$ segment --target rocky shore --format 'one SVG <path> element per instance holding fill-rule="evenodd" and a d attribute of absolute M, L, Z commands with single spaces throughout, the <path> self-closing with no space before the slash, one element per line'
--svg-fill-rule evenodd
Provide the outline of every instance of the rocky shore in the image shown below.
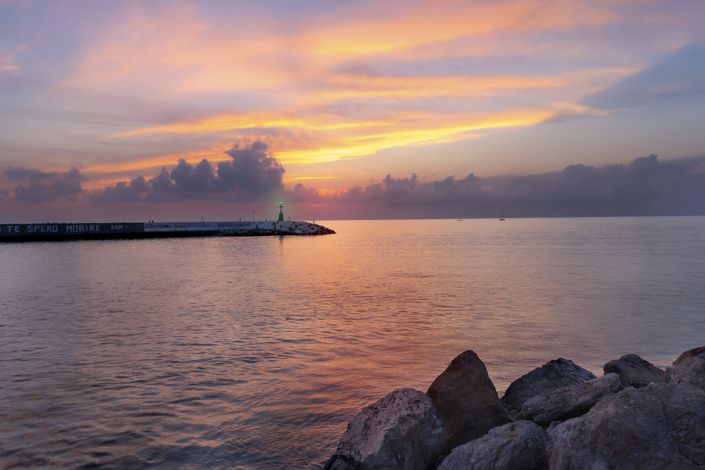
<path fill-rule="evenodd" d="M 467 351 L 456 357 L 425 393 L 409 388 L 396 390 L 363 410 L 350 423 L 324 470 L 654 470 L 678 470 L 705 469 L 705 346 L 685 351 L 664 371 L 632 353 L 604 364 L 604 375 L 598 377 L 571 361 L 562 358 L 553 360 L 515 380 L 500 399 L 483 363 L 473 351 Z"/>
<path fill-rule="evenodd" d="M 248 230 L 224 230 L 217 233 L 217 236 L 236 236 L 234 237 L 249 236 L 280 235 L 316 235 L 337 234 L 334 230 L 328 228 L 314 223 L 304 222 L 293 222 L 284 229 L 276 228 L 276 223 L 272 223 L 272 228 L 269 228 L 264 224 L 260 227 Z"/>

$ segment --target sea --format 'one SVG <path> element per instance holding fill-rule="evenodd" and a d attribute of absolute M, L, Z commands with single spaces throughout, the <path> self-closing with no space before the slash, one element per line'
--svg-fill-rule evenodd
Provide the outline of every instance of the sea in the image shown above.
<path fill-rule="evenodd" d="M 568 358 L 599 376 L 605 363 L 632 352 L 665 369 L 682 351 L 705 344 L 705 217 L 620 218 L 318 221 L 338 234 L 321 236 L 83 241 L 0 244 L 0 469 L 322 469 L 351 419 L 365 407 L 398 388 L 410 387 L 424 392 L 455 356 L 471 349 L 484 361 L 500 397 L 513 380 L 554 358 Z"/>

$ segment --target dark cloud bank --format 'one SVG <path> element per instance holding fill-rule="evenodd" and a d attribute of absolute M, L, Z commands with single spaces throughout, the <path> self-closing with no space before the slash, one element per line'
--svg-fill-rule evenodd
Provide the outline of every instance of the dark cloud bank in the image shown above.
<path fill-rule="evenodd" d="M 205 159 L 193 166 L 182 159 L 170 172 L 164 167 L 156 177 L 147 180 L 143 177 L 137 177 L 129 182 L 121 182 L 113 186 L 96 191 L 89 195 L 89 200 L 94 203 L 149 202 L 199 199 L 208 200 L 221 199 L 225 200 L 258 201 L 265 195 L 283 189 L 282 177 L 285 170 L 268 152 L 267 143 L 255 142 L 242 148 L 238 144 L 226 153 L 231 157 L 230 161 L 220 162 L 214 165 Z"/>
<path fill-rule="evenodd" d="M 410 206 L 435 210 L 438 216 L 453 217 L 494 217 L 504 212 L 508 217 L 664 215 L 705 215 L 705 167 L 703 158 L 680 162 L 660 162 L 655 154 L 634 160 L 629 166 L 612 165 L 601 168 L 579 164 L 568 166 L 560 173 L 519 177 L 510 179 L 498 178 L 483 180 L 471 174 L 460 180 L 450 177 L 440 181 L 420 182 L 417 177 L 398 179 L 388 176 L 381 182 L 351 189 L 337 196 L 337 200 L 342 203 L 375 204 L 403 209 Z M 425 214 L 433 213 L 426 209 Z"/>
<path fill-rule="evenodd" d="M 695 43 L 682 47 L 653 66 L 635 74 L 608 88 L 598 92 L 586 98 L 581 104 L 591 107 L 600 109 L 611 110 L 649 105 L 668 105 L 689 103 L 702 100 L 705 95 L 705 43 Z"/>
<path fill-rule="evenodd" d="M 579 104 L 592 109 L 606 111 L 611 114 L 641 107 L 657 107 L 699 103 L 705 99 L 705 43 L 693 43 L 682 47 L 652 66 L 628 77 L 612 86 L 585 97 Z M 557 122 L 579 118 L 591 117 L 594 113 L 568 112 L 561 112 L 544 122 Z"/>
<path fill-rule="evenodd" d="M 410 178 L 393 178 L 390 174 L 383 180 L 330 195 L 319 195 L 315 189 L 299 184 L 291 191 L 284 191 L 282 180 L 285 170 L 268 151 L 266 143 L 256 142 L 248 146 L 236 146 L 227 152 L 231 160 L 213 164 L 204 159 L 194 166 L 182 160 L 170 172 L 163 168 L 160 174 L 150 180 L 140 177 L 89 193 L 81 190 L 82 174 L 75 168 L 63 173 L 48 173 L 20 168 L 9 168 L 3 173 L 6 180 L 20 183 L 14 190 L 14 200 L 40 202 L 75 198 L 83 194 L 93 203 L 98 204 L 173 201 L 210 201 L 214 200 L 260 202 L 282 198 L 289 203 L 337 204 L 342 218 L 346 215 L 345 206 L 368 207 L 371 219 L 379 215 L 405 217 L 495 217 L 502 213 L 509 217 L 682 215 L 705 215 L 705 157 L 661 163 L 656 155 L 638 158 L 628 165 L 611 165 L 600 168 L 578 164 L 569 166 L 559 173 L 508 178 L 482 179 L 471 174 L 461 179 L 451 178 L 423 183 L 415 174 Z M 0 191 L 0 200 L 11 200 L 10 191 Z"/>
<path fill-rule="evenodd" d="M 76 167 L 64 172 L 44 172 L 32 169 L 8 167 L 3 174 L 5 179 L 12 183 L 17 182 L 21 183 L 14 188 L 14 200 L 22 202 L 48 202 L 58 200 L 74 200 L 83 193 L 81 183 L 87 180 Z M 0 194 L 0 200 L 9 199 L 9 193 L 8 189 L 1 189 Z"/>

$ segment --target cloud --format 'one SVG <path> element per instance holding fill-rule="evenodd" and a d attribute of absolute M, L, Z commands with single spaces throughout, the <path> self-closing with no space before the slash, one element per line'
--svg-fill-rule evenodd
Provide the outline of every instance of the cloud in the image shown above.
<path fill-rule="evenodd" d="M 629 173 L 641 179 L 648 178 L 655 178 L 682 175 L 688 172 L 688 169 L 685 165 L 673 162 L 658 162 L 658 155 L 652 154 L 647 157 L 640 157 L 634 160 L 630 165 L 628 169 Z"/>
<path fill-rule="evenodd" d="M 121 24 L 112 24 L 90 48 L 71 78 L 71 82 L 94 86 L 119 87 L 148 86 L 154 93 L 208 91 L 219 89 L 306 88 L 306 84 L 342 61 L 384 57 L 414 60 L 420 57 L 457 56 L 459 47 L 454 41 L 471 44 L 484 43 L 495 33 L 530 34 L 545 31 L 567 32 L 580 28 L 597 28 L 620 21 L 620 16 L 612 7 L 584 2 L 556 2 L 513 0 L 498 2 L 456 0 L 440 2 L 424 0 L 410 4 L 352 2 L 346 6 L 335 4 L 320 7 L 292 23 L 291 17 L 276 19 L 273 13 L 282 7 L 243 10 L 242 6 L 190 6 L 186 4 L 164 6 L 157 4 L 131 5 Z M 225 23 L 208 18 L 207 10 L 229 20 Z M 478 54 L 476 44 L 471 52 L 461 47 L 460 54 Z"/>
<path fill-rule="evenodd" d="M 283 189 L 282 177 L 285 171 L 282 165 L 278 163 L 276 159 L 267 153 L 268 145 L 260 141 L 256 141 L 249 146 L 242 148 L 237 143 L 231 150 L 224 152 L 232 157 L 232 161 L 219 162 L 217 166 L 221 185 L 227 188 L 236 187 L 241 191 L 251 194 L 265 194 L 278 189 Z"/>
<path fill-rule="evenodd" d="M 498 201 L 518 214 L 534 216 L 587 216 L 636 215 L 668 215 L 705 213 L 705 174 L 696 172 L 696 168 L 672 162 L 659 162 L 656 154 L 635 159 L 629 166 L 611 165 L 600 168 L 581 165 L 571 165 L 555 176 L 516 178 L 505 186 L 500 186 L 489 193 Z"/>
<path fill-rule="evenodd" d="M 509 217 L 652 215 L 705 215 L 705 175 L 698 160 L 682 163 L 658 161 L 657 154 L 635 159 L 629 166 L 611 165 L 600 168 L 579 164 L 567 166 L 562 172 L 550 175 L 532 175 L 503 180 L 483 180 L 471 174 L 458 181 L 454 177 L 422 183 L 415 174 L 410 178 L 393 178 L 389 174 L 382 182 L 352 188 L 333 197 L 338 202 L 385 206 L 437 207 L 441 215 L 453 217 L 494 217 L 504 211 Z"/>
<path fill-rule="evenodd" d="M 80 170 L 74 167 L 65 172 L 44 172 L 35 169 L 17 168 L 10 166 L 4 172 L 4 177 L 11 182 L 19 182 L 14 188 L 14 200 L 24 202 L 47 202 L 61 200 L 74 200 L 83 193 L 81 183 L 88 180 L 80 172 Z"/>
<path fill-rule="evenodd" d="M 148 180 L 141 176 L 133 179 L 129 182 L 120 182 L 112 186 L 97 190 L 90 194 L 89 200 L 94 203 L 147 202 L 189 199 L 200 200 L 224 199 L 231 200 L 253 200 L 277 190 L 283 190 L 282 178 L 285 170 L 268 151 L 268 144 L 258 141 L 242 146 L 238 143 L 226 152 L 232 159 L 228 161 L 218 162 L 215 166 L 205 158 L 194 166 L 181 158 L 170 173 L 164 166 L 158 175 Z"/>
<path fill-rule="evenodd" d="M 14 192 L 0 188 L 0 201 L 41 202 L 76 199 L 85 194 L 91 203 L 141 203 L 179 201 L 242 201 L 255 202 L 270 201 L 274 198 L 291 203 L 319 206 L 338 207 L 342 216 L 363 206 L 368 217 L 497 217 L 503 212 L 509 217 L 685 215 L 705 215 L 705 156 L 661 163 L 656 154 L 637 158 L 628 165 L 608 165 L 600 168 L 581 164 L 568 165 L 563 171 L 551 174 L 482 179 L 471 173 L 460 180 L 453 176 L 431 181 L 420 179 L 415 173 L 405 179 L 387 175 L 383 180 L 333 193 L 323 193 L 299 183 L 291 190 L 285 190 L 281 179 L 285 170 L 269 152 L 267 143 L 255 142 L 250 144 L 236 145 L 226 152 L 230 160 L 214 164 L 205 159 L 194 165 L 182 160 L 170 171 L 165 168 L 155 177 L 148 179 L 141 176 L 88 193 L 81 188 L 84 177 L 78 169 L 72 168 L 65 172 L 44 172 L 34 169 L 8 167 L 2 174 L 5 183 L 14 184 Z"/>
<path fill-rule="evenodd" d="M 15 55 L 7 53 L 7 47 L 0 43 L 0 73 L 5 72 L 16 72 L 19 68 L 15 63 Z"/>
<path fill-rule="evenodd" d="M 625 79 L 613 86 L 587 97 L 581 104 L 590 108 L 611 109 L 631 108 L 640 106 L 676 104 L 688 103 L 705 98 L 705 43 L 698 43 L 684 46 L 657 64 Z"/>
<path fill-rule="evenodd" d="M 365 187 L 358 186 L 343 192 L 338 196 L 337 201 L 344 203 L 359 203 L 403 206 L 453 204 L 459 202 L 469 202 L 476 198 L 481 189 L 480 184 L 480 179 L 471 174 L 461 180 L 457 180 L 452 176 L 440 181 L 426 182 L 420 182 L 417 174 L 412 174 L 412 178 L 393 178 L 389 174 L 381 183 L 373 183 Z"/>
<path fill-rule="evenodd" d="M 571 32 L 620 23 L 621 15 L 610 5 L 587 2 L 556 2 L 513 0 L 492 3 L 483 0 L 435 2 L 424 0 L 399 8 L 390 3 L 334 4 L 312 9 L 293 23 L 273 12 L 282 8 L 240 10 L 224 25 L 205 12 L 213 8 L 186 4 L 164 8 L 157 4 L 134 5 L 90 47 L 63 87 L 85 88 L 172 101 L 196 100 L 198 109 L 163 117 L 159 123 L 136 121 L 128 129 L 120 128 L 111 136 L 116 144 L 151 141 L 156 134 L 180 134 L 181 141 L 203 140 L 215 145 L 239 137 L 264 138 L 265 134 L 277 138 L 278 159 L 285 163 L 318 162 L 371 155 L 383 149 L 454 142 L 474 138 L 484 129 L 534 125 L 557 113 L 556 103 L 572 103 L 613 79 L 583 77 L 595 74 L 593 70 L 528 66 L 526 57 L 542 56 L 544 61 L 556 62 L 556 44 L 564 44 Z M 499 73 L 487 71 L 486 63 L 501 59 L 506 65 Z M 454 66 L 443 70 L 427 61 L 445 60 Z M 622 70 L 611 70 L 608 76 L 622 76 Z M 460 64 L 461 59 L 472 59 L 473 63 Z M 221 4 L 216 17 L 224 17 Z M 170 140 L 158 135 L 155 140 Z"/>
<path fill-rule="evenodd" d="M 160 126 L 142 128 L 114 136 L 114 138 L 132 138 L 154 134 L 175 134 L 184 135 L 188 138 L 216 134 L 267 135 L 266 140 L 275 142 L 279 159 L 285 163 L 306 163 L 335 160 L 341 157 L 371 155 L 382 149 L 394 147 L 427 145 L 482 137 L 480 131 L 492 128 L 533 125 L 554 114 L 555 107 L 524 108 L 511 111 L 491 110 L 466 110 L 449 114 L 401 108 L 394 111 L 385 107 L 384 100 L 341 104 L 342 109 L 349 107 L 357 109 L 353 112 L 328 109 L 324 106 L 311 106 L 304 110 L 284 110 L 277 112 L 229 113 L 216 115 L 206 119 Z M 416 102 L 410 106 L 417 108 L 420 104 Z"/>
<path fill-rule="evenodd" d="M 159 178 L 161 188 L 168 192 L 176 194 L 181 197 L 194 197 L 203 194 L 216 192 L 216 176 L 211 165 L 206 158 L 202 160 L 194 167 L 182 158 L 171 172 L 167 181 L 163 176 L 166 172 L 164 168 L 161 174 L 156 178 Z"/>
<path fill-rule="evenodd" d="M 144 177 L 140 176 L 133 179 L 129 182 L 119 182 L 114 185 L 95 191 L 89 196 L 89 200 L 95 203 L 142 202 L 150 189 L 149 184 Z"/>
<path fill-rule="evenodd" d="M 292 203 L 298 203 L 311 204 L 331 202 L 331 198 L 320 195 L 318 191 L 314 188 L 307 188 L 303 183 L 297 183 L 295 186 L 293 191 L 288 194 L 288 200 Z"/>
<path fill-rule="evenodd" d="M 705 172 L 701 172 L 702 162 L 698 158 L 679 162 L 660 162 L 656 154 L 638 158 L 628 165 L 610 165 L 600 168 L 578 164 L 567 166 L 562 172 L 546 175 L 532 175 L 506 179 L 481 179 L 472 173 L 459 180 L 454 176 L 432 181 L 422 181 L 415 173 L 407 178 L 394 178 L 389 174 L 381 181 L 326 195 L 300 183 L 289 191 L 284 191 L 282 183 L 283 167 L 267 153 L 267 144 L 260 142 L 241 147 L 237 145 L 227 152 L 232 160 L 213 165 L 205 159 L 194 166 L 182 160 L 170 172 L 165 168 L 154 178 L 147 180 L 141 177 L 93 192 L 89 197 L 93 203 L 176 201 L 181 200 L 213 200 L 262 201 L 276 193 L 290 203 L 315 205 L 340 204 L 343 214 L 346 206 L 359 205 L 370 207 L 369 214 L 375 214 L 375 207 L 386 210 L 397 207 L 405 216 L 470 217 L 495 217 L 503 212 L 510 217 L 592 216 L 705 214 Z"/>
<path fill-rule="evenodd" d="M 576 107 L 562 113 L 553 106 L 575 103 L 622 78 L 624 70 L 641 69 L 678 41 L 701 41 L 703 2 L 625 1 L 613 2 L 522 0 L 489 1 L 485 0 L 421 2 L 335 2 L 293 5 L 281 1 L 252 4 L 213 2 L 112 2 L 110 6 L 70 2 L 51 12 L 35 1 L 5 18 L 8 41 L 19 43 L 27 35 L 21 25 L 33 23 L 42 34 L 30 42 L 32 50 L 22 54 L 17 45 L 0 51 L 0 67 L 19 67 L 23 74 L 0 73 L 6 88 L 12 75 L 13 93 L 2 93 L 0 139 L 18 149 L 4 154 L 7 164 L 21 165 L 38 152 L 52 152 L 53 165 L 65 165 L 79 154 L 87 166 L 122 166 L 120 175 L 110 175 L 111 181 L 176 163 L 175 153 L 219 147 L 238 138 L 272 136 L 279 163 L 301 163 L 371 155 L 385 149 L 463 141 L 490 128 L 533 125 L 559 112 L 558 120 L 584 113 Z M 168 156 L 169 161 L 156 163 L 153 156 Z M 52 42 L 51 37 L 72 37 L 69 41 Z M 51 74 L 62 69 L 61 78 Z"/>

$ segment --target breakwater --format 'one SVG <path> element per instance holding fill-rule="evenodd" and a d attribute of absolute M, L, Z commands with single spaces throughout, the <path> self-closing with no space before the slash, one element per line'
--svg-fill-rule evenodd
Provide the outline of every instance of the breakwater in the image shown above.
<path fill-rule="evenodd" d="M 325 466 L 324 470 L 455 470 L 478 469 L 509 470 L 605 470 L 612 469 L 657 470 L 685 470 L 705 467 L 705 346 L 683 352 L 665 372 L 633 353 L 604 364 L 604 375 L 599 378 L 573 362 L 562 358 L 553 360 L 515 380 L 500 399 L 483 363 L 473 351 L 467 351 L 456 357 L 425 393 L 409 388 L 396 390 L 363 410 L 350 423 L 335 452 Z"/>
<path fill-rule="evenodd" d="M 22 224 L 0 224 L 0 242 L 56 241 L 69 240 L 93 240 L 156 238 L 207 236 L 253 236 L 276 235 L 312 235 L 335 234 L 333 230 L 313 223 L 297 221 L 267 221 L 229 222 L 161 222 L 139 223 L 126 222 L 112 223 L 66 223 Z"/>

